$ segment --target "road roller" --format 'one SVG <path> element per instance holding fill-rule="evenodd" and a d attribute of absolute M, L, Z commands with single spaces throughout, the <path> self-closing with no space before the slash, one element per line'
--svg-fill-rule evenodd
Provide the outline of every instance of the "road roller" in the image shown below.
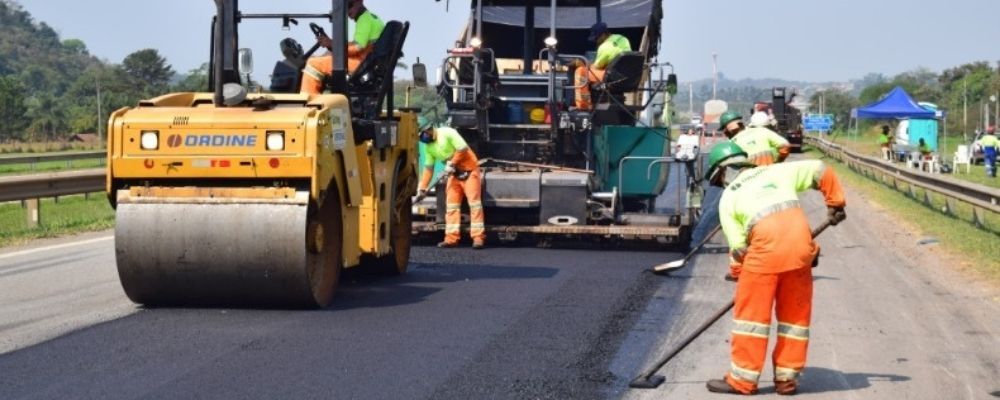
<path fill-rule="evenodd" d="M 332 0 L 332 7 L 319 14 L 256 14 L 240 11 L 236 0 L 214 0 L 217 14 L 212 19 L 209 82 L 205 92 L 165 94 L 113 112 L 109 120 L 107 192 L 116 212 L 115 245 L 117 268 L 124 293 L 134 302 L 148 306 L 202 306 L 296 308 L 326 307 L 332 301 L 342 269 L 366 266 L 390 275 L 406 272 L 410 249 L 411 199 L 416 190 L 416 109 L 396 110 L 393 105 L 393 76 L 408 29 L 408 23 L 390 20 L 369 55 L 351 72 L 346 66 L 347 29 L 346 0 Z M 277 32 L 291 22 L 308 21 L 318 41 L 307 52 L 290 37 L 279 42 L 284 59 L 276 63 L 269 88 L 250 79 L 253 63 L 252 50 L 239 47 L 239 25 L 253 19 L 273 20 Z M 324 79 L 322 94 L 299 94 L 302 69 L 325 35 L 332 40 L 333 72 Z"/>

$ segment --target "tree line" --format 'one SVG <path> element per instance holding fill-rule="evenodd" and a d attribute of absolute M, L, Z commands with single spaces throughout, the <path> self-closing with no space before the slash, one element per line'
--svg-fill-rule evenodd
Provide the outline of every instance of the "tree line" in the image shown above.
<path fill-rule="evenodd" d="M 96 133 L 100 124 L 102 131 L 110 113 L 119 108 L 134 105 L 141 99 L 153 97 L 171 91 L 187 91 L 204 90 L 207 86 L 207 65 L 184 74 L 177 74 L 169 63 L 154 49 L 142 49 L 129 54 L 119 63 L 105 62 L 90 54 L 85 43 L 77 39 L 61 40 L 56 32 L 44 22 L 37 22 L 16 3 L 8 0 L 0 0 L 0 143 L 62 140 L 76 133 Z"/>

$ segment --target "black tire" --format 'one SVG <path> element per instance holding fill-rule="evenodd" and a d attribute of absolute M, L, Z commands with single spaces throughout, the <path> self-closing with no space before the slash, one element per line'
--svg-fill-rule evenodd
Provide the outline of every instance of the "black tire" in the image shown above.
<path fill-rule="evenodd" d="M 316 307 L 323 308 L 330 304 L 336 292 L 343 267 L 342 249 L 343 245 L 343 220 L 339 192 L 334 182 L 326 193 L 328 193 L 321 206 L 311 214 L 309 224 L 317 223 L 322 227 L 322 247 L 319 253 L 310 255 L 308 262 L 309 284 Z M 307 229 L 307 243 L 316 240 L 314 230 Z"/>
<path fill-rule="evenodd" d="M 408 193 L 410 179 L 416 179 L 411 176 L 403 177 L 405 165 L 401 163 L 396 169 L 390 194 L 392 205 L 389 222 L 389 233 L 390 253 L 377 258 L 372 263 L 375 271 L 384 275 L 395 276 L 405 274 L 407 270 L 412 242 L 412 193 Z"/>

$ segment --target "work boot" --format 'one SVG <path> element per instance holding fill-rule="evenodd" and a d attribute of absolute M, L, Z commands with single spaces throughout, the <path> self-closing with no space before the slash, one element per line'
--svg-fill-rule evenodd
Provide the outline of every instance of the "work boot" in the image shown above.
<path fill-rule="evenodd" d="M 725 379 L 713 379 L 706 382 L 706 386 L 709 391 L 715 393 L 738 394 L 743 394 L 737 390 L 730 385 Z"/>
<path fill-rule="evenodd" d="M 797 393 L 797 382 L 794 380 L 789 380 L 785 381 L 775 381 L 775 392 L 780 395 L 793 395 Z"/>
<path fill-rule="evenodd" d="M 458 246 L 458 243 L 445 241 L 444 241 L 437 243 L 437 247 L 442 248 L 453 248 Z"/>
<path fill-rule="evenodd" d="M 480 239 L 475 239 L 473 242 L 472 248 L 475 250 L 480 250 L 486 247 L 485 246 L 484 240 Z"/>

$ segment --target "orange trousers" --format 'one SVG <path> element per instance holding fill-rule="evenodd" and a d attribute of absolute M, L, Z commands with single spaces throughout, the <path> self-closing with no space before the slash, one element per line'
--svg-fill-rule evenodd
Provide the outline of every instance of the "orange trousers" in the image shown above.
<path fill-rule="evenodd" d="M 470 211 L 470 235 L 474 241 L 484 243 L 486 238 L 483 208 L 481 199 L 482 177 L 480 168 L 474 168 L 467 179 L 463 181 L 459 180 L 453 176 L 448 179 L 446 190 L 446 211 L 445 218 L 446 222 L 445 237 L 444 242 L 451 244 L 458 243 L 460 239 L 461 215 L 461 205 L 464 197 L 468 202 Z"/>
<path fill-rule="evenodd" d="M 811 316 L 813 284 L 811 267 L 805 267 L 774 274 L 743 271 L 737 284 L 734 309 L 734 325 L 731 341 L 731 368 L 725 379 L 732 387 L 743 393 L 749 394 L 756 390 L 764 366 L 773 309 L 778 321 L 776 345 L 772 355 L 775 381 L 795 381 L 805 365 Z"/>
<path fill-rule="evenodd" d="M 333 58 L 331 53 L 323 56 L 314 57 L 310 57 L 305 68 L 304 67 L 300 89 L 300 93 L 317 94 L 322 93 L 323 87 L 323 79 L 331 74 L 333 70 Z M 358 68 L 369 52 L 369 51 L 350 52 L 349 50 L 347 63 L 348 73 L 352 72 Z"/>
<path fill-rule="evenodd" d="M 586 67 L 579 67 L 574 71 L 575 81 L 575 104 L 577 109 L 586 110 L 592 109 L 593 105 L 591 95 L 590 84 L 594 83 L 598 83 L 602 81 L 605 74 L 605 70 L 597 69 L 593 69 Z"/>

